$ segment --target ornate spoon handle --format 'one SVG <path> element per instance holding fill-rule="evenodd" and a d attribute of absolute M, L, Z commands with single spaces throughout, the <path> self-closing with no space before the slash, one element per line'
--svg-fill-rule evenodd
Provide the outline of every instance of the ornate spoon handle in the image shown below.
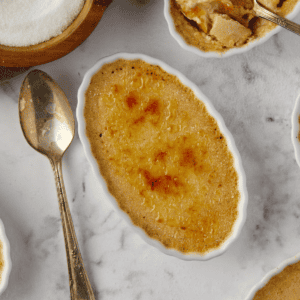
<path fill-rule="evenodd" d="M 65 189 L 63 181 L 61 159 L 55 160 L 50 159 L 51 164 L 54 172 L 56 184 L 60 210 L 63 229 L 65 244 L 68 268 L 69 276 L 69 282 L 70 288 L 71 300 L 95 300 L 95 299 L 86 271 L 85 271 L 83 262 L 78 245 L 78 244 L 71 215 L 67 200 Z"/>
<path fill-rule="evenodd" d="M 266 19 L 291 31 L 299 35 L 300 35 L 300 25 L 293 22 L 289 20 L 279 16 L 262 7 L 256 0 L 254 2 L 254 11 L 256 14 L 256 16 Z"/>

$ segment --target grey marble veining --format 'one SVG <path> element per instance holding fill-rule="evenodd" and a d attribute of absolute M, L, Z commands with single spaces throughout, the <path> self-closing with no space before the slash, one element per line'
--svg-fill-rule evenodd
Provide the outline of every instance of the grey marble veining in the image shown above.
<path fill-rule="evenodd" d="M 114 0 L 95 30 L 83 44 L 67 56 L 38 68 L 45 71 L 59 83 L 67 95 L 74 113 L 77 105 L 77 91 L 85 73 L 100 58 L 119 52 L 141 53 L 160 59 L 181 72 L 197 85 L 219 111 L 232 134 L 241 155 L 246 174 L 249 199 L 247 220 L 240 236 L 224 255 L 205 262 L 186 262 L 167 256 L 144 242 L 114 210 L 112 205 L 106 199 L 85 157 L 77 134 L 63 161 L 64 176 L 68 198 L 82 254 L 97 300 L 138 299 L 175 300 L 179 299 L 228 300 L 243 300 L 251 288 L 270 270 L 276 267 L 282 261 L 300 251 L 300 171 L 295 160 L 291 139 L 291 114 L 296 98 L 300 92 L 300 38 L 284 29 L 263 44 L 243 54 L 221 59 L 205 59 L 184 51 L 170 35 L 163 14 L 163 0 Z M 19 123 L 17 105 L 19 91 L 24 74 L 0 84 L 0 217 L 3 221 L 10 241 L 13 267 L 8 287 L 0 299 L 7 300 L 69 299 L 68 277 L 62 229 L 51 167 L 47 159 L 30 148 L 23 137 Z M 294 20 L 300 24 L 300 15 Z"/>

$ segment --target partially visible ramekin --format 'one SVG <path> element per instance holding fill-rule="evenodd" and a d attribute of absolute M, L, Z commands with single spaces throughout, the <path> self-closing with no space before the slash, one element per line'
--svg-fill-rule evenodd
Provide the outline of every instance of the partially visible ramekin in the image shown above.
<path fill-rule="evenodd" d="M 296 160 L 300 168 L 300 139 L 299 141 L 300 133 L 300 95 L 299 95 L 296 100 L 295 106 L 292 115 L 291 120 L 292 124 L 292 128 L 291 135 L 292 141 L 294 148 Z"/>
<path fill-rule="evenodd" d="M 5 233 L 5 231 L 3 223 L 0 218 L 0 241 L 2 242 L 3 246 L 3 252 L 4 268 L 2 273 L 0 276 L 0 295 L 3 293 L 6 288 L 8 284 L 9 277 L 11 269 L 10 247 L 10 245 Z"/>
<path fill-rule="evenodd" d="M 180 34 L 176 30 L 172 17 L 170 13 L 170 0 L 164 0 L 164 15 L 168 25 L 170 33 L 183 49 L 189 51 L 202 57 L 222 58 L 246 52 L 255 47 L 262 44 L 274 35 L 279 32 L 283 27 L 279 26 L 269 32 L 263 37 L 254 41 L 243 47 L 230 49 L 226 52 L 222 53 L 214 52 L 206 52 L 202 51 L 194 46 L 188 45 Z M 300 9 L 300 1 L 295 7 L 293 11 L 288 15 L 284 18 L 292 19 L 299 13 Z"/>
<path fill-rule="evenodd" d="M 220 114 L 216 111 L 211 103 L 208 99 L 198 88 L 195 84 L 190 81 L 183 75 L 163 62 L 142 54 L 137 54 L 119 53 L 114 55 L 104 58 L 97 62 L 85 75 L 78 91 L 78 103 L 76 113 L 78 124 L 79 137 L 83 145 L 84 151 L 88 160 L 91 165 L 95 175 L 103 188 L 106 197 L 113 205 L 115 209 L 141 237 L 144 241 L 160 250 L 163 253 L 185 260 L 207 260 L 220 255 L 225 252 L 232 243 L 237 239 L 246 220 L 246 211 L 248 199 L 248 195 L 246 185 L 245 173 L 242 166 L 241 158 L 231 134 L 227 128 Z M 180 79 L 183 84 L 191 88 L 195 94 L 206 106 L 209 112 L 216 120 L 221 131 L 227 140 L 228 146 L 234 157 L 235 165 L 239 179 L 239 189 L 241 197 L 238 209 L 239 215 L 234 226 L 231 236 L 224 242 L 220 248 L 203 255 L 191 253 L 189 254 L 184 254 L 176 250 L 166 248 L 161 243 L 154 239 L 149 237 L 142 229 L 133 224 L 128 215 L 120 209 L 115 199 L 109 192 L 105 181 L 101 174 L 96 160 L 92 154 L 90 144 L 86 134 L 86 125 L 84 117 L 85 93 L 90 83 L 92 77 L 104 64 L 112 62 L 121 58 L 129 60 L 140 59 L 150 64 L 159 66 L 167 72 L 176 76 Z"/>
<path fill-rule="evenodd" d="M 251 290 L 247 296 L 245 300 L 252 300 L 257 292 L 265 286 L 269 281 L 272 277 L 280 273 L 286 267 L 293 264 L 298 262 L 300 259 L 300 253 L 299 253 L 294 256 L 284 261 L 277 267 L 266 274 L 259 283 L 254 286 Z"/>

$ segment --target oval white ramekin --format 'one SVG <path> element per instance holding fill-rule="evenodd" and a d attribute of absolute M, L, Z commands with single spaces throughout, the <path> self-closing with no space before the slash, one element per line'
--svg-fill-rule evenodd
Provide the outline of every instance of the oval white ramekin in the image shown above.
<path fill-rule="evenodd" d="M 164 0 L 164 15 L 168 25 L 170 33 L 173 37 L 180 45 L 184 49 L 198 55 L 202 57 L 222 58 L 246 52 L 255 47 L 267 41 L 271 37 L 280 31 L 283 28 L 280 26 L 278 26 L 269 32 L 263 37 L 259 39 L 255 40 L 244 47 L 236 48 L 231 49 L 224 53 L 213 52 L 206 52 L 202 51 L 194 46 L 188 45 L 180 34 L 177 32 L 169 9 L 170 5 L 170 0 Z M 298 2 L 294 9 L 290 14 L 285 17 L 288 19 L 292 19 L 299 13 L 300 9 L 300 2 Z"/>
<path fill-rule="evenodd" d="M 269 281 L 272 277 L 280 273 L 286 267 L 293 264 L 298 262 L 300 259 L 300 253 L 299 253 L 294 256 L 284 261 L 277 267 L 272 270 L 265 275 L 260 282 L 253 287 L 247 296 L 245 300 L 252 300 L 254 297 L 257 291 L 264 287 Z"/>
<path fill-rule="evenodd" d="M 296 160 L 300 168 L 300 141 L 298 140 L 298 136 L 300 129 L 299 119 L 300 113 L 300 95 L 299 95 L 296 100 L 296 101 L 292 115 L 291 120 L 292 124 L 292 128 L 291 135 L 292 141 L 294 148 Z"/>
<path fill-rule="evenodd" d="M 5 231 L 3 223 L 0 218 L 0 239 L 3 245 L 3 249 L 4 267 L 3 272 L 1 277 L 0 286 L 0 295 L 3 293 L 6 288 L 8 284 L 9 277 L 11 270 L 11 266 L 10 249 L 10 245 L 5 233 Z"/>
<path fill-rule="evenodd" d="M 214 108 L 208 99 L 198 88 L 195 84 L 190 81 L 182 74 L 161 61 L 142 54 L 137 54 L 120 53 L 104 58 L 97 62 L 85 75 L 78 91 L 78 104 L 76 112 L 78 123 L 78 127 L 79 137 L 83 145 L 86 156 L 91 165 L 94 172 L 98 180 L 104 189 L 106 197 L 113 204 L 115 209 L 147 243 L 155 247 L 167 255 L 171 255 L 184 260 L 207 260 L 220 255 L 225 252 L 228 248 L 239 235 L 246 218 L 246 212 L 248 197 L 245 174 L 242 165 L 241 158 L 231 134 L 226 127 L 224 122 L 221 116 Z M 231 235 L 222 245 L 219 249 L 214 250 L 204 255 L 194 253 L 184 254 L 176 250 L 166 248 L 158 241 L 149 237 L 142 229 L 133 224 L 129 216 L 119 208 L 117 202 L 107 189 L 106 183 L 99 170 L 97 162 L 92 154 L 89 142 L 86 135 L 86 126 L 84 118 L 85 92 L 89 85 L 91 78 L 104 64 L 112 62 L 120 58 L 129 60 L 140 59 L 150 64 L 159 66 L 167 72 L 176 76 L 180 79 L 183 84 L 191 88 L 199 99 L 203 101 L 211 115 L 215 118 L 222 133 L 227 139 L 228 146 L 234 157 L 235 161 L 235 167 L 238 173 L 239 179 L 239 187 L 241 198 L 238 208 L 239 215 Z"/>

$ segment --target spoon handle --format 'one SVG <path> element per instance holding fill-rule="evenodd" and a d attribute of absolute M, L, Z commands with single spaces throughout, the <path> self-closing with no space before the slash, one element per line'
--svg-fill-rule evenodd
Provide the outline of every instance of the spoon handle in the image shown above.
<path fill-rule="evenodd" d="M 50 159 L 51 164 L 54 172 L 57 191 L 58 197 L 64 236 L 67 260 L 69 276 L 69 282 L 70 288 L 71 300 L 96 300 L 92 290 L 86 271 L 85 272 L 83 261 L 80 252 L 74 228 L 70 211 L 67 200 L 66 193 L 63 181 L 62 170 L 62 163 L 61 159 L 56 160 L 54 159 Z"/>
<path fill-rule="evenodd" d="M 261 6 L 260 5 L 257 1 L 254 1 L 254 9 L 256 16 L 266 19 L 278 25 L 283 27 L 288 30 L 291 31 L 296 34 L 300 35 L 300 25 L 289 20 L 285 18 L 279 16 L 273 13 Z"/>

